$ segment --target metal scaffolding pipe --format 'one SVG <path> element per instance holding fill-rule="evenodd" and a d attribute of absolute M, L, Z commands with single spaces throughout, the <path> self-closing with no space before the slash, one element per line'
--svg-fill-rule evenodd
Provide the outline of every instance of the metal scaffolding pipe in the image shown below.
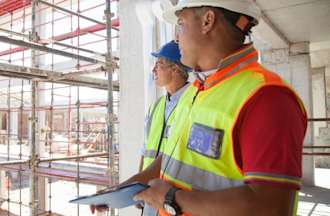
<path fill-rule="evenodd" d="M 21 37 L 28 39 L 29 39 L 29 35 L 28 35 L 21 33 L 9 30 L 2 28 L 0 28 L 0 31 L 5 33 Z"/>
<path fill-rule="evenodd" d="M 330 118 L 309 118 L 308 121 L 311 122 L 327 121 L 330 121 Z"/>
<path fill-rule="evenodd" d="M 39 2 L 43 4 L 56 9 L 70 14 L 73 15 L 74 15 L 87 20 L 98 24 L 103 25 L 105 26 L 106 24 L 102 22 L 91 18 L 83 15 L 79 13 L 74 12 L 72 11 L 58 6 L 42 0 L 37 0 L 37 2 Z"/>
<path fill-rule="evenodd" d="M 91 69 L 83 70 L 69 72 L 64 74 L 63 77 L 67 77 L 66 78 L 70 77 L 74 77 L 82 75 L 90 74 L 100 72 L 104 72 L 105 70 L 106 69 L 102 66 L 99 67 Z"/>
<path fill-rule="evenodd" d="M 61 157 L 54 158 L 38 159 L 36 162 L 37 166 L 40 163 L 52 162 L 56 161 L 71 160 L 91 158 L 100 157 L 107 157 L 109 156 L 108 153 L 95 153 L 93 154 L 88 154 L 75 156 Z M 31 160 L 29 159 L 25 160 L 18 160 L 2 161 L 0 162 L 0 166 L 12 165 L 29 164 L 31 163 Z"/>
<path fill-rule="evenodd" d="M 0 36 L 0 42 L 2 42 L 19 46 L 21 46 L 33 49 L 34 50 L 43 51 L 48 53 L 52 53 L 58 55 L 70 58 L 77 59 L 95 64 L 99 63 L 104 64 L 105 62 L 89 57 L 83 56 L 76 54 L 64 51 L 51 48 L 35 43 L 32 43 L 21 40 L 18 40 L 6 37 L 7 36 Z"/>
<path fill-rule="evenodd" d="M 304 152 L 303 155 L 310 156 L 330 156 L 330 153 L 319 152 L 315 152 L 311 153 Z"/>
<path fill-rule="evenodd" d="M 116 171 L 115 166 L 115 157 L 114 150 L 115 152 L 114 143 L 114 125 L 115 117 L 113 111 L 113 76 L 114 68 L 112 60 L 112 43 L 111 39 L 112 37 L 111 28 L 112 24 L 111 17 L 112 17 L 111 10 L 111 2 L 108 0 L 106 0 L 106 10 L 104 11 L 106 20 L 107 43 L 106 63 L 105 65 L 108 76 L 108 93 L 107 122 L 108 138 L 107 136 L 108 142 L 108 155 L 109 153 L 108 165 L 110 172 L 109 185 L 113 185 L 117 184 L 118 180 Z M 115 215 L 115 211 L 112 207 L 110 210 L 110 215 L 113 216 Z"/>
<path fill-rule="evenodd" d="M 330 146 L 304 146 L 302 147 L 308 149 L 321 148 L 321 149 L 324 148 L 325 149 L 330 148 Z"/>
<path fill-rule="evenodd" d="M 15 165 L 27 164 L 31 161 L 29 160 L 12 160 L 8 161 L 2 161 L 0 162 L 0 166 Z"/>
<path fill-rule="evenodd" d="M 32 68 L 8 64 L 0 63 L 0 75 L 10 77 L 21 78 L 30 80 L 33 79 L 38 79 L 41 81 L 49 81 L 57 83 L 73 85 L 78 85 L 93 88 L 106 90 L 108 88 L 108 84 L 106 80 L 95 78 L 90 77 L 72 76 L 65 77 L 65 73 L 63 73 L 52 71 L 35 68 Z M 119 91 L 119 83 L 113 83 L 115 90 Z"/>
<path fill-rule="evenodd" d="M 81 51 L 88 53 L 89 53 L 99 56 L 101 59 L 102 57 L 102 63 L 104 60 L 104 54 L 91 50 L 79 47 L 78 47 L 71 45 L 55 41 L 56 40 L 47 39 L 42 40 L 43 44 L 42 42 L 43 45 L 53 44 L 64 47 L 71 49 L 73 49 Z"/>
<path fill-rule="evenodd" d="M 36 137 L 37 129 L 37 115 L 36 111 L 37 95 L 38 83 L 36 80 L 32 80 L 31 93 L 31 103 L 32 107 L 30 123 L 31 123 L 31 132 L 30 155 L 30 164 L 31 168 L 30 185 L 30 216 L 36 216 L 38 213 L 38 207 L 37 198 L 38 194 L 37 190 L 38 188 L 37 183 L 38 185 L 37 172 L 37 163 L 38 157 Z M 36 42 L 38 38 L 37 34 L 36 25 L 36 20 L 37 0 L 32 0 L 31 25 L 32 23 L 31 36 L 30 40 L 33 42 Z M 36 50 L 32 48 L 31 55 L 31 64 L 33 68 L 37 67 Z"/>
<path fill-rule="evenodd" d="M 93 153 L 95 154 L 90 154 L 74 156 L 62 157 L 54 158 L 40 159 L 39 161 L 40 163 L 49 162 L 59 161 L 68 160 L 82 159 L 98 157 L 108 157 L 108 154 L 106 153 Z"/>
<path fill-rule="evenodd" d="M 105 28 L 105 26 L 99 24 L 95 24 L 95 25 L 79 29 L 79 32 L 78 30 L 67 33 L 66 33 L 49 38 L 50 40 L 57 41 L 57 42 L 60 41 L 66 40 L 79 36 L 85 35 L 89 33 L 92 33 L 104 30 Z M 28 49 L 24 47 L 17 47 L 15 48 L 3 51 L 0 52 L 0 56 L 11 54 L 24 51 Z M 115 27 L 119 26 L 119 19 L 116 19 L 112 21 L 112 26 Z M 41 42 L 40 42 L 41 44 L 43 43 Z"/>

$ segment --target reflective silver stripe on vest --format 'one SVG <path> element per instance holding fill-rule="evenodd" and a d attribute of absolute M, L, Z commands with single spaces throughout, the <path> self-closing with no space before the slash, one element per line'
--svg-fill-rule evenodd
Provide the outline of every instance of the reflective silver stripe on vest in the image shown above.
<path fill-rule="evenodd" d="M 144 157 L 155 158 L 156 158 L 157 152 L 157 150 L 146 150 L 144 154 L 143 155 Z"/>
<path fill-rule="evenodd" d="M 256 56 L 254 57 L 253 57 L 243 62 L 242 62 L 238 65 L 232 69 L 221 78 L 221 80 L 223 80 L 237 72 L 242 68 L 249 64 L 253 62 L 257 62 L 258 61 L 258 57 Z M 210 87 L 220 82 L 219 79 L 217 79 L 211 82 L 205 83 L 206 87 Z"/>
<path fill-rule="evenodd" d="M 250 53 L 254 51 L 255 50 L 253 46 L 254 45 L 249 45 L 248 47 L 243 50 L 239 53 L 226 59 L 223 59 L 223 61 L 221 61 L 219 65 L 219 69 L 221 69 L 226 67 L 230 65 L 236 61 L 240 59 Z"/>
<path fill-rule="evenodd" d="M 231 180 L 227 178 L 215 174 L 181 162 L 172 158 L 165 154 L 163 154 L 162 159 L 162 166 L 161 168 L 163 173 L 173 178 L 186 183 L 192 186 L 192 189 L 208 191 L 222 190 L 227 188 L 240 186 L 244 185 L 243 180 Z"/>

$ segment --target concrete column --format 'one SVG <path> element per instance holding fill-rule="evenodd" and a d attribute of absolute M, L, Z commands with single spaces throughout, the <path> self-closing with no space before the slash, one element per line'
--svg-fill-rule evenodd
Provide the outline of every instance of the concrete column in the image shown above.
<path fill-rule="evenodd" d="M 145 113 L 150 102 L 153 98 L 155 94 L 155 89 L 151 89 L 148 85 L 150 85 L 150 74 L 153 62 L 150 52 L 153 50 L 154 38 L 154 18 L 151 12 L 151 0 L 139 0 L 137 1 L 125 0 L 120 1 L 119 16 L 121 20 L 120 60 L 121 58 L 120 75 L 120 95 L 119 118 L 119 150 L 120 154 L 119 159 L 120 172 L 119 170 L 120 182 L 126 179 L 138 171 L 138 162 L 140 157 L 139 152 L 144 139 L 144 119 Z M 120 210 L 120 215 L 140 215 L 139 211 L 133 207 Z"/>
<path fill-rule="evenodd" d="M 329 110 L 330 110 L 329 108 L 330 104 L 328 101 L 328 99 L 330 95 L 329 89 L 326 87 L 330 85 L 330 64 L 324 67 L 325 79 L 325 88 L 326 100 L 327 112 L 327 116 L 329 116 L 330 114 Z M 329 126 L 329 121 L 328 124 Z"/>
<path fill-rule="evenodd" d="M 41 137 L 40 136 L 40 129 L 44 127 L 45 123 L 45 111 L 37 111 L 36 146 L 36 151 L 39 157 L 43 156 L 45 148 L 45 143 L 40 141 Z M 37 177 L 36 180 L 37 198 L 38 202 L 37 204 L 39 210 L 45 210 L 46 204 L 46 183 L 44 177 Z M 38 25 L 47 22 L 47 11 L 40 11 L 41 4 L 37 4 L 36 23 L 36 27 L 37 25 L 36 32 L 40 38 L 47 38 L 47 30 L 45 25 Z M 45 103 L 45 91 L 38 91 L 46 87 L 46 83 L 38 83 L 37 98 L 37 102 L 36 106 L 38 107 Z M 42 66 L 46 64 L 46 59 L 45 55 L 37 56 L 41 52 L 36 52 L 37 57 L 36 58 L 36 67 L 42 68 Z M 31 127 L 28 128 L 31 130 Z M 28 133 L 31 134 L 31 132 Z"/>
<path fill-rule="evenodd" d="M 280 49 L 276 50 L 264 51 L 261 54 L 261 61 L 264 66 L 269 69 L 277 73 L 291 85 L 302 99 L 304 103 L 308 116 L 311 117 L 313 112 L 312 91 L 312 84 L 310 58 L 308 52 L 308 43 L 301 43 L 297 44 L 291 45 L 290 49 Z M 314 158 L 311 156 L 304 156 L 303 159 L 303 183 L 306 185 L 314 185 Z M 309 122 L 307 131 L 304 142 L 304 145 L 313 145 L 313 124 Z"/>
<path fill-rule="evenodd" d="M 327 117 L 326 93 L 326 84 L 325 73 L 325 69 L 324 67 L 322 68 L 317 68 L 312 70 L 312 84 L 313 106 L 313 118 L 323 118 Z M 314 129 L 315 145 L 323 144 L 318 137 L 320 137 L 320 129 L 322 128 L 326 128 L 328 123 L 324 122 L 315 122 L 313 123 Z"/>
<path fill-rule="evenodd" d="M 326 78 L 330 75 L 326 75 L 326 70 L 325 66 L 320 68 L 312 69 L 313 73 L 312 77 L 313 87 L 313 118 L 327 118 L 327 90 L 326 86 L 329 78 Z M 321 146 L 327 146 L 330 141 L 330 129 L 327 122 L 323 121 L 324 122 L 313 122 L 314 128 L 314 145 Z M 315 167 L 328 168 L 330 167 L 330 157 L 315 157 Z M 315 152 L 329 152 L 329 150 L 325 149 L 316 149 Z"/>

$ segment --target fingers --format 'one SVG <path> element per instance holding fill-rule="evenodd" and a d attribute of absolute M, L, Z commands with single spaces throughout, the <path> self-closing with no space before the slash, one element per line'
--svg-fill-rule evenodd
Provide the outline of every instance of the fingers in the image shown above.
<path fill-rule="evenodd" d="M 108 210 L 108 206 L 106 205 L 100 205 L 96 206 L 94 205 L 90 205 L 90 209 L 92 214 L 96 213 L 95 212 L 95 211 L 102 212 L 107 211 Z"/>
<path fill-rule="evenodd" d="M 142 209 L 144 207 L 142 203 L 139 203 L 134 206 L 138 209 Z"/>
<path fill-rule="evenodd" d="M 90 205 L 90 210 L 93 215 L 95 212 L 95 206 L 94 205 Z"/>
<path fill-rule="evenodd" d="M 139 201 L 144 200 L 143 196 L 141 196 L 141 193 L 139 193 L 137 194 L 133 197 L 134 202 L 135 201 Z M 139 205 L 138 203 L 137 205 Z"/>
<path fill-rule="evenodd" d="M 145 197 L 147 193 L 148 195 L 150 188 L 148 188 L 146 189 L 141 191 L 135 194 L 133 198 L 134 201 L 140 201 L 145 200 Z"/>

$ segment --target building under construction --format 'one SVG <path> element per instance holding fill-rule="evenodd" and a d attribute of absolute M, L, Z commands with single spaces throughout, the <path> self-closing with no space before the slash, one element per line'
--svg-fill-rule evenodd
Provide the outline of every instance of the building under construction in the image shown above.
<path fill-rule="evenodd" d="M 72 204 L 67 202 L 77 196 L 91 194 L 106 187 L 116 184 L 137 172 L 140 148 L 144 140 L 144 118 L 149 106 L 163 93 L 151 80 L 151 71 L 155 61 L 149 54 L 165 43 L 173 39 L 175 27 L 164 22 L 160 16 L 161 4 L 169 3 L 176 4 L 177 0 L 0 0 L 0 191 L 0 215 L 50 215 L 83 216 L 92 215 L 88 206 Z M 279 73 L 298 92 L 306 107 L 309 119 L 303 152 L 303 188 L 300 194 L 298 215 L 330 216 L 330 132 L 329 123 L 330 75 L 330 0 L 289 0 L 283 1 L 255 0 L 262 11 L 262 18 L 250 38 L 260 52 L 260 63 Z M 141 215 L 134 207 L 117 210 L 113 209 L 97 215 Z"/>

